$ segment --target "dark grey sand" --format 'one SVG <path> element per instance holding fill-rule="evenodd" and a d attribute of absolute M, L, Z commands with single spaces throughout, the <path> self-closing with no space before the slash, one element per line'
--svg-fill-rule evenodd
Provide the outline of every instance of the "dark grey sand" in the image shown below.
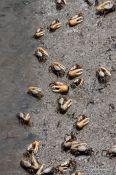
<path fill-rule="evenodd" d="M 111 159 L 101 156 L 101 150 L 107 148 L 116 143 L 116 106 L 116 64 L 115 60 L 116 56 L 116 17 L 115 12 L 109 14 L 104 18 L 95 15 L 95 9 L 94 5 L 89 8 L 83 0 L 67 0 L 67 5 L 61 11 L 57 11 L 55 5 L 54 0 L 36 0 L 32 1 L 18 0 L 1 0 L 0 3 L 0 93 L 0 166 L 0 175 L 22 175 L 27 173 L 20 167 L 20 160 L 22 155 L 29 143 L 36 139 L 41 141 L 42 143 L 38 156 L 39 160 L 48 166 L 51 165 L 56 165 L 72 157 L 70 154 L 61 151 L 61 144 L 65 135 L 73 130 L 73 125 L 80 114 L 84 114 L 90 117 L 90 123 L 81 131 L 76 133 L 77 138 L 81 141 L 86 142 L 94 149 L 96 155 L 91 158 L 87 157 L 77 157 L 77 170 L 83 171 L 87 175 L 112 175 L 116 174 L 116 159 Z M 61 95 L 50 92 L 49 83 L 53 81 L 62 81 L 70 84 L 71 81 L 67 80 L 66 76 L 62 78 L 58 78 L 53 74 L 48 72 L 48 68 L 52 61 L 58 61 L 65 65 L 67 70 L 77 63 L 82 64 L 84 69 L 83 76 L 85 83 L 82 89 L 71 90 L 67 96 L 73 99 L 73 105 L 64 116 L 58 113 L 57 112 L 57 98 Z M 113 69 L 111 79 L 107 86 L 100 85 L 97 80 L 95 74 L 96 69 L 102 65 L 112 69 Z M 19 111 L 28 112 L 32 115 L 33 125 L 31 128 L 26 128 L 19 124 L 16 115 Z M 41 46 L 45 47 L 50 56 L 46 63 L 40 64 L 33 54 L 37 46 Z M 26 93 L 27 89 L 29 85 L 37 85 L 43 89 L 45 95 L 43 99 L 39 101 Z M 84 15 L 84 22 L 73 28 L 69 28 L 66 24 L 67 20 L 81 11 Z M 49 33 L 47 29 L 48 25 L 56 18 L 59 18 L 62 24 L 62 28 L 53 33 Z M 45 28 L 46 36 L 37 41 L 32 37 L 35 31 L 39 27 Z"/>

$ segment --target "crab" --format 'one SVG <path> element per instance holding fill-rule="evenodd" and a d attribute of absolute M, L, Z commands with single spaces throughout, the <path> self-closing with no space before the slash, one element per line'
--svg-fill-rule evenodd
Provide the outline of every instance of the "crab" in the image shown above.
<path fill-rule="evenodd" d="M 53 92 L 58 93 L 64 94 L 68 93 L 69 90 L 69 86 L 61 82 L 54 82 L 50 84 L 50 86 Z"/>
<path fill-rule="evenodd" d="M 34 37 L 37 39 L 43 36 L 44 36 L 44 32 L 43 28 L 38 28 L 36 32 L 35 33 Z"/>
<path fill-rule="evenodd" d="M 41 99 L 44 95 L 42 92 L 41 88 L 40 88 L 36 86 L 30 86 L 28 89 L 27 93 L 39 99 Z"/>
<path fill-rule="evenodd" d="M 79 87 L 83 85 L 84 83 L 84 79 L 82 78 L 78 78 L 76 79 L 72 82 L 70 86 L 72 87 L 70 88 L 76 89 L 74 88 Z"/>
<path fill-rule="evenodd" d="M 106 150 L 103 150 L 102 153 L 102 155 L 105 151 L 105 155 L 110 158 L 116 157 L 116 144 L 114 145 L 110 148 Z"/>
<path fill-rule="evenodd" d="M 75 124 L 77 129 L 80 130 L 89 123 L 89 118 L 84 115 L 80 116 L 78 120 L 77 120 Z"/>
<path fill-rule="evenodd" d="M 93 151 L 93 149 L 86 144 L 88 143 L 75 143 L 77 144 L 72 144 L 71 149 L 70 147 L 70 151 L 73 155 L 77 156 L 82 155 L 88 155 L 86 156 L 91 155 L 92 155 Z"/>
<path fill-rule="evenodd" d="M 49 68 L 50 72 L 51 71 L 58 76 L 62 77 L 63 76 L 64 76 L 66 68 L 64 67 L 66 66 L 64 66 L 58 62 L 53 62 Z"/>
<path fill-rule="evenodd" d="M 48 57 L 49 57 L 48 53 L 47 52 L 44 48 L 40 47 L 38 47 L 35 52 L 35 56 L 37 57 L 40 62 L 45 62 L 47 58 Z"/>
<path fill-rule="evenodd" d="M 28 146 L 27 151 L 29 152 L 33 152 L 35 155 L 37 153 L 40 146 L 40 141 L 34 141 Z"/>
<path fill-rule="evenodd" d="M 31 126 L 32 122 L 31 121 L 31 117 L 29 113 L 23 113 L 21 112 L 17 114 L 17 116 L 20 122 L 24 125 Z"/>
<path fill-rule="evenodd" d="M 77 64 L 76 65 L 72 67 L 69 71 L 67 75 L 69 78 L 70 79 L 76 78 L 77 77 L 81 75 L 82 75 L 82 70 L 83 72 L 82 66 L 81 66 Z"/>
<path fill-rule="evenodd" d="M 49 29 L 52 33 L 53 32 L 60 28 L 61 26 L 61 24 L 58 19 L 54 20 L 50 25 Z"/>
<path fill-rule="evenodd" d="M 66 97 L 63 97 L 59 98 L 58 102 L 59 108 L 58 108 L 60 112 L 64 114 L 69 108 L 72 104 L 72 99 L 67 99 Z"/>
<path fill-rule="evenodd" d="M 83 23 L 83 18 L 84 20 L 82 13 L 78 13 L 80 14 L 76 15 L 68 20 L 68 25 L 71 27 L 73 27 L 81 23 L 82 21 Z"/>
<path fill-rule="evenodd" d="M 109 82 L 109 80 L 111 76 L 110 70 L 109 70 L 106 68 L 102 66 L 103 67 L 101 67 L 96 71 L 96 75 L 98 79 L 99 82 L 102 83 L 106 83 L 108 80 Z"/>
<path fill-rule="evenodd" d="M 74 134 L 72 132 L 71 134 L 65 137 L 64 140 L 64 141 L 61 146 L 64 151 L 66 151 L 70 150 L 71 146 L 74 144 L 78 143 L 78 142 Z"/>
<path fill-rule="evenodd" d="M 104 15 L 110 12 L 115 11 L 116 7 L 116 4 L 109 0 L 107 1 L 106 1 L 100 4 L 97 2 L 96 5 L 97 3 L 96 10 L 96 14 L 101 14 L 99 15 L 104 14 Z"/>
<path fill-rule="evenodd" d="M 56 9 L 60 9 L 59 10 L 63 8 L 64 5 L 66 5 L 66 0 L 56 0 Z"/>
<path fill-rule="evenodd" d="M 76 161 L 73 159 L 71 159 L 67 161 L 63 163 L 62 163 L 59 165 L 55 167 L 55 172 L 58 173 L 63 173 L 69 169 L 71 169 L 75 170 L 76 168 Z"/>
<path fill-rule="evenodd" d="M 35 154 L 31 154 L 31 155 L 26 156 L 23 158 L 22 159 L 20 162 L 20 164 L 24 169 L 30 173 L 35 173 L 40 169 L 41 165 L 40 161 L 39 163 L 38 161 L 34 155 Z"/>
<path fill-rule="evenodd" d="M 93 151 L 93 149 L 86 144 L 88 143 L 80 143 L 72 133 L 70 134 L 72 135 L 70 135 L 65 138 L 63 144 L 62 142 L 62 146 L 63 150 L 68 151 L 70 151 L 70 153 L 76 156 L 83 155 L 92 155 Z"/>

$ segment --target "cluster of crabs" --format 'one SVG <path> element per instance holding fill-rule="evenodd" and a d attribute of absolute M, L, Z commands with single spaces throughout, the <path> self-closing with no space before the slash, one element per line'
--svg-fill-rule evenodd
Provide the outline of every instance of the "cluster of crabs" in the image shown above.
<path fill-rule="evenodd" d="M 38 161 L 37 154 L 41 144 L 40 141 L 33 141 L 27 148 L 25 153 L 23 155 L 22 159 L 20 163 L 23 168 L 31 174 L 42 175 L 56 174 L 63 173 L 66 171 L 69 171 L 71 175 L 81 175 L 84 174 L 76 170 L 76 161 L 73 159 L 68 160 L 65 162 L 53 167 L 46 167 L 45 165 Z M 49 71 L 53 73 L 58 77 L 62 77 L 65 75 L 70 80 L 72 80 L 69 86 L 68 84 L 61 82 L 53 82 L 49 84 L 49 86 L 53 92 L 58 93 L 62 94 L 60 95 L 65 95 L 69 92 L 70 88 L 74 89 L 76 88 L 80 88 L 82 87 L 84 83 L 84 79 L 80 77 L 83 73 L 83 70 L 82 65 L 77 64 L 72 67 L 67 73 L 66 71 L 66 67 L 60 63 L 58 62 L 53 62 L 49 67 Z M 85 155 L 86 156 L 91 156 L 94 152 L 93 148 L 92 148 L 86 143 L 80 142 L 73 133 L 71 133 L 65 137 L 63 142 L 61 146 L 64 151 L 68 151 L 69 152 L 75 156 Z M 95 0 L 96 9 L 96 13 L 101 15 L 102 14 L 104 15 L 115 10 L 115 4 L 110 1 L 106 1 L 103 3 L 99 4 L 97 0 Z M 111 76 L 111 70 L 105 67 L 101 66 L 96 71 L 96 78 L 97 76 L 99 82 L 102 83 L 106 83 L 110 80 Z M 58 100 L 58 111 L 62 114 L 66 113 L 67 111 L 71 106 L 74 100 L 70 99 L 69 99 L 65 96 L 61 96 Z M 44 93 L 42 89 L 36 86 L 30 86 L 27 91 L 27 93 L 34 97 L 38 99 L 40 99 L 44 97 Z M 20 122 L 24 125 L 28 126 L 32 126 L 32 119 L 29 113 L 24 113 L 22 112 L 17 114 L 17 116 Z M 89 117 L 85 116 L 86 115 L 81 115 L 75 123 L 74 126 L 77 130 L 80 130 L 84 128 L 89 122 Z M 38 59 L 41 62 L 45 62 L 49 56 L 49 55 L 45 49 L 39 46 L 35 52 L 35 55 Z M 75 26 L 79 24 L 84 21 L 83 20 L 84 18 L 82 13 L 79 13 L 79 14 L 75 16 L 68 20 L 68 25 L 71 27 Z M 116 157 L 116 145 L 114 145 L 110 148 L 102 151 L 102 154 L 111 158 Z M 51 23 L 49 27 L 49 31 L 53 32 L 60 28 L 61 24 L 57 18 L 56 20 L 55 20 Z M 66 4 L 66 0 L 56 0 L 56 8 L 58 9 L 62 9 Z M 35 33 L 34 37 L 37 39 L 41 38 L 45 33 L 43 29 L 39 28 Z M 90 6 L 94 5 L 88 0 L 84 0 L 89 6 Z"/>
<path fill-rule="evenodd" d="M 21 165 L 27 172 L 31 174 L 42 175 L 56 174 L 60 173 L 61 174 L 68 170 L 71 172 L 74 172 L 76 169 L 76 161 L 73 159 L 68 160 L 60 164 L 53 167 L 46 167 L 45 165 L 38 161 L 37 157 L 36 156 L 37 153 L 39 149 L 41 143 L 38 141 L 33 141 L 27 148 L 25 154 L 24 152 L 23 157 L 20 163 Z M 77 175 L 82 175 L 80 174 L 74 174 Z"/>

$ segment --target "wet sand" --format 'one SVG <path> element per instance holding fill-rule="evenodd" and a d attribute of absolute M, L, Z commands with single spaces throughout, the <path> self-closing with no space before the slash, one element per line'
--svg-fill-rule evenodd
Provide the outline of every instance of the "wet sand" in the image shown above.
<path fill-rule="evenodd" d="M 38 154 L 39 160 L 48 166 L 51 165 L 56 165 L 74 156 L 61 151 L 61 146 L 64 136 L 72 131 L 76 132 L 76 135 L 78 139 L 89 144 L 94 150 L 96 155 L 91 158 L 87 157 L 76 157 L 77 163 L 77 170 L 82 170 L 87 175 L 114 175 L 116 172 L 115 163 L 115 159 L 111 159 L 101 156 L 101 150 L 107 148 L 116 143 L 116 107 L 115 109 L 116 101 L 116 49 L 116 17 L 115 12 L 109 14 L 104 18 L 95 15 L 95 6 L 89 7 L 81 0 L 73 0 L 71 1 L 67 0 L 67 5 L 61 11 L 57 11 L 55 5 L 54 0 L 34 0 L 33 2 L 30 0 L 26 1 L 22 0 L 1 0 L 0 11 L 0 93 L 0 166 L 0 175 L 16 175 L 27 174 L 20 166 L 20 160 L 22 155 L 29 143 L 36 139 L 42 142 L 41 148 Z M 71 90 L 67 96 L 73 99 L 73 104 L 66 114 L 64 115 L 57 113 L 57 100 L 60 95 L 53 93 L 49 87 L 49 83 L 53 81 L 62 81 L 70 84 L 71 80 L 67 80 L 66 76 L 62 78 L 58 78 L 48 71 L 49 65 L 54 61 L 58 61 L 65 65 L 67 70 L 77 63 L 82 64 L 84 69 L 83 76 L 85 83 L 83 87 L 79 89 Z M 99 84 L 96 78 L 95 71 L 100 65 L 113 69 L 111 79 L 106 88 L 105 86 Z M 31 128 L 26 128 L 19 124 L 16 115 L 19 111 L 28 112 L 32 115 L 33 125 Z M 82 131 L 78 132 L 73 129 L 73 125 L 80 114 L 84 114 L 90 117 L 90 123 Z M 42 88 L 45 95 L 42 100 L 38 100 L 30 96 L 26 93 L 29 85 L 37 85 Z M 39 63 L 34 55 L 34 51 L 39 46 L 45 47 L 49 55 L 49 59 L 43 64 Z M 84 13 L 84 22 L 73 28 L 69 28 L 66 24 L 67 20 L 79 12 Z M 53 33 L 49 33 L 47 29 L 48 25 L 55 19 L 59 18 L 62 24 L 62 28 Z M 46 36 L 37 41 L 32 37 L 36 29 L 41 26 L 41 27 L 45 28 Z"/>

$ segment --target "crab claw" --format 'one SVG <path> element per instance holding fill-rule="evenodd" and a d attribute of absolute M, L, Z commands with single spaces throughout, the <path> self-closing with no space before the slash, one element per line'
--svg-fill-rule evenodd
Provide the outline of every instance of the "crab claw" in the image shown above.
<path fill-rule="evenodd" d="M 71 79 L 75 78 L 81 75 L 82 75 L 83 71 L 82 73 L 83 69 L 81 69 L 81 66 L 77 64 L 71 68 L 68 73 L 67 76 Z"/>
<path fill-rule="evenodd" d="M 64 138 L 64 142 L 62 144 L 62 149 L 66 151 L 69 150 L 70 150 L 71 146 L 78 143 L 77 138 L 76 140 L 75 134 L 74 136 L 71 132 L 71 135 L 69 135 Z"/>
<path fill-rule="evenodd" d="M 62 97 L 58 100 L 59 110 L 61 113 L 65 113 L 69 108 L 72 104 L 72 99 L 67 99 L 66 97 Z"/>
<path fill-rule="evenodd" d="M 56 20 L 54 20 L 51 24 L 49 28 L 51 32 L 53 32 L 61 27 L 61 24 L 57 18 Z"/>
<path fill-rule="evenodd" d="M 41 165 L 37 160 L 35 156 L 32 154 L 31 159 L 31 165 L 32 163 L 31 168 L 37 171 L 39 168 L 40 170 Z"/>
<path fill-rule="evenodd" d="M 59 93 L 63 94 L 68 93 L 69 89 L 69 86 L 61 82 L 53 82 L 55 83 L 51 83 L 50 86 L 53 92 Z"/>
<path fill-rule="evenodd" d="M 89 123 L 89 118 L 84 115 L 82 115 L 82 117 L 81 115 L 76 123 L 76 127 L 79 131 L 81 129 Z"/>
<path fill-rule="evenodd" d="M 41 165 L 41 163 L 39 163 L 34 154 L 29 155 L 31 154 L 27 155 L 25 155 L 25 156 L 21 161 L 20 163 L 22 167 L 26 170 L 31 174 L 34 173 L 34 174 L 40 169 Z"/>
<path fill-rule="evenodd" d="M 84 19 L 82 15 L 82 13 L 81 13 L 77 15 L 76 15 L 70 19 L 69 18 L 68 25 L 71 27 L 73 27 L 81 23 L 82 21 L 83 23 L 83 19 Z"/>
<path fill-rule="evenodd" d="M 70 151 L 70 152 L 76 156 L 81 155 L 91 155 L 93 153 L 93 149 L 86 144 L 88 143 L 77 143 L 76 145 L 72 145 Z"/>
<path fill-rule="evenodd" d="M 37 29 L 37 31 L 35 33 L 34 37 L 37 39 L 43 36 L 44 36 L 44 32 L 42 28 L 41 28 Z"/>
<path fill-rule="evenodd" d="M 38 171 L 37 170 L 36 175 L 40 175 L 45 174 L 43 170 L 44 166 L 44 164 L 42 164 Z"/>

